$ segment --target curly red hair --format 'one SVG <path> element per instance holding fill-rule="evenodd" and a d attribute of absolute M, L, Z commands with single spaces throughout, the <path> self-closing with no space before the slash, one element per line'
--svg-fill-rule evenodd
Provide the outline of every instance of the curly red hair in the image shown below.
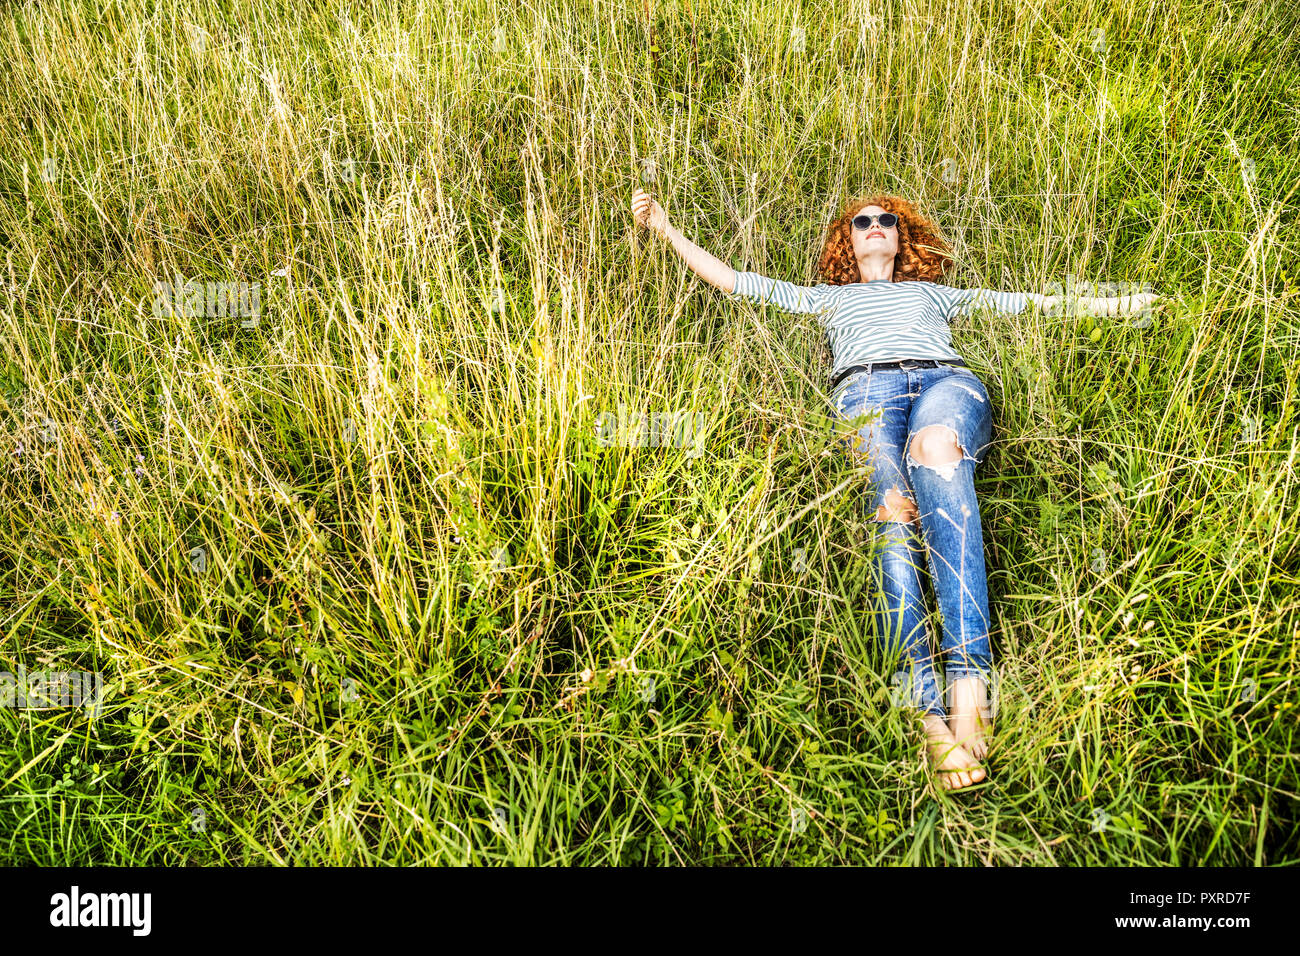
<path fill-rule="evenodd" d="M 838 217 L 829 224 L 823 249 L 816 269 L 828 284 L 846 284 L 860 282 L 861 276 L 853 250 L 851 237 L 852 219 L 864 206 L 875 205 L 898 216 L 898 252 L 894 260 L 893 281 L 922 281 L 937 282 L 953 264 L 951 253 L 933 221 L 918 211 L 911 202 L 893 195 L 878 194 L 855 198 L 844 204 Z"/>

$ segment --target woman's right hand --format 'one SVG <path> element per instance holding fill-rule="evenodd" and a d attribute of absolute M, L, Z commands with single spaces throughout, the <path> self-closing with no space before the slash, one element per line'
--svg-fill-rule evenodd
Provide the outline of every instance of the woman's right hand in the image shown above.
<path fill-rule="evenodd" d="M 638 188 L 634 191 L 631 207 L 634 219 L 642 226 L 652 231 L 661 238 L 666 238 L 666 233 L 668 226 L 667 218 L 662 206 L 642 189 Z"/>

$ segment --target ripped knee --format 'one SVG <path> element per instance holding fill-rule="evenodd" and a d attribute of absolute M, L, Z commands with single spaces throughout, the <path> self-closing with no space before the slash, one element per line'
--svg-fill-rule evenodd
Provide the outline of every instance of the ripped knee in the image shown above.
<path fill-rule="evenodd" d="M 949 426 L 936 424 L 924 427 L 914 434 L 911 439 L 907 458 L 910 465 L 925 465 L 932 468 L 945 478 L 951 480 L 955 472 L 958 462 L 966 458 L 974 460 L 961 445 L 956 431 Z"/>
<path fill-rule="evenodd" d="M 878 506 L 874 520 L 880 522 L 890 521 L 903 522 L 915 522 L 919 516 L 914 502 L 901 494 L 897 488 L 892 487 L 886 491 L 886 502 Z"/>

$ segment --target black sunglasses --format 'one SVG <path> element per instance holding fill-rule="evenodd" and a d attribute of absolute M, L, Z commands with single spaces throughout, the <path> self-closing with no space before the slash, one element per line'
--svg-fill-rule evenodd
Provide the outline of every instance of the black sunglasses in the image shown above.
<path fill-rule="evenodd" d="M 886 229 L 896 226 L 898 222 L 898 217 L 894 214 L 887 212 L 874 216 L 863 214 L 857 216 L 851 221 L 854 227 L 861 230 L 868 230 L 874 221 L 878 221 L 880 226 Z"/>

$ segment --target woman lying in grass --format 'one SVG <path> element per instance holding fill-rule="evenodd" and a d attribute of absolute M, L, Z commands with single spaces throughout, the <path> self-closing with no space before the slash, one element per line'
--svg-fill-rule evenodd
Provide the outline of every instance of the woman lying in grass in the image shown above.
<path fill-rule="evenodd" d="M 901 647 L 904 666 L 894 677 L 899 703 L 918 708 L 923 719 L 931 762 L 944 788 L 959 789 L 984 780 L 991 727 L 987 685 L 992 672 L 986 574 L 974 472 L 990 446 L 992 418 L 988 391 L 951 345 L 949 319 L 985 307 L 1020 313 L 1032 302 L 1048 310 L 1064 305 L 1064 297 L 955 288 L 937 283 L 953 262 L 933 223 L 907 201 L 891 195 L 864 196 L 847 203 L 829 228 L 817 268 L 825 282 L 805 287 L 732 268 L 687 239 L 669 223 L 660 204 L 639 188 L 631 201 L 635 220 L 668 242 L 699 277 L 736 298 L 817 316 L 827 331 L 833 355 L 832 400 L 841 418 L 870 417 L 854 438 L 854 453 L 873 467 L 867 497 L 881 541 L 873 564 L 875 632 L 890 650 Z M 947 703 L 945 709 L 932 657 L 920 576 L 920 553 L 926 556 L 942 619 Z M 1117 314 L 1147 308 L 1160 297 L 1144 293 L 1129 296 L 1070 299 L 1070 305 L 1092 314 Z"/>

